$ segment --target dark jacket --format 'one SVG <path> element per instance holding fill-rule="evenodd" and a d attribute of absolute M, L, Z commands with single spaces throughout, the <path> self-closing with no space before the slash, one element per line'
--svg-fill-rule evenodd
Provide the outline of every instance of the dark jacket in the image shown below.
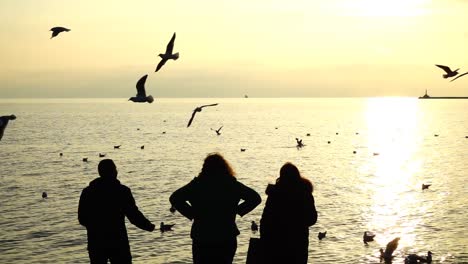
<path fill-rule="evenodd" d="M 88 187 L 84 188 L 81 194 L 78 210 L 78 219 L 81 225 L 86 226 L 88 237 L 88 250 L 104 248 L 125 248 L 129 249 L 129 244 L 127 232 L 125 224 L 125 216 L 129 219 L 131 223 L 143 230 L 151 231 L 154 230 L 154 225 L 139 211 L 131 192 L 129 188 L 122 184 L 116 179 L 111 179 L 97 178 L 90 183 Z"/>
<path fill-rule="evenodd" d="M 222 241 L 231 239 L 236 237 L 240 233 L 235 222 L 236 214 L 242 216 L 253 210 L 261 201 L 259 194 L 250 188 L 237 181 L 234 177 L 214 179 L 207 179 L 197 177 L 188 184 L 177 190 L 171 195 L 170 200 L 171 204 L 183 215 L 193 221 L 191 232 L 191 238 L 198 241 Z M 243 202 L 239 204 L 240 200 L 244 200 Z"/>
<path fill-rule="evenodd" d="M 315 206 L 314 198 L 311 191 L 306 185 L 290 186 L 284 188 L 274 185 L 268 185 L 266 192 L 268 196 L 260 223 L 260 232 L 261 238 L 267 248 L 269 263 L 307 263 L 309 227 L 316 223 L 317 219 L 317 212 Z"/>

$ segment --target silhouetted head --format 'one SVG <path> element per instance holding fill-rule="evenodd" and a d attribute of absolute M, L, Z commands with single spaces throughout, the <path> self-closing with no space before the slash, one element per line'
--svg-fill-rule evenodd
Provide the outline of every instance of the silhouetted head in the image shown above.
<path fill-rule="evenodd" d="M 313 190 L 313 185 L 310 180 L 307 179 L 302 177 L 298 169 L 295 165 L 290 162 L 287 162 L 281 167 L 280 172 L 280 176 L 277 180 L 276 182 L 278 186 L 282 186 L 289 187 L 295 186 L 304 185 L 308 191 L 312 192 Z"/>
<path fill-rule="evenodd" d="M 118 173 L 115 165 L 112 159 L 105 159 L 101 161 L 100 162 L 98 166 L 98 171 L 100 176 L 105 179 L 116 179 Z"/>
<path fill-rule="evenodd" d="M 210 154 L 205 158 L 203 166 L 201 171 L 199 175 L 199 177 L 204 178 L 218 178 L 231 177 L 235 177 L 235 174 L 229 163 L 227 162 L 221 154 L 217 153 L 214 153 Z"/>

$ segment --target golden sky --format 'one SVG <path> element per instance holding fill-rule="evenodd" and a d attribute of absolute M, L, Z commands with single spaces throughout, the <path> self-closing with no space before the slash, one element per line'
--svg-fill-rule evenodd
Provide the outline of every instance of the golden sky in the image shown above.
<path fill-rule="evenodd" d="M 444 73 L 433 64 L 442 64 L 461 69 L 460 73 L 468 71 L 468 4 L 468 0 L 329 0 L 325 1 L 305 0 L 286 1 L 266 0 L 244 0 L 230 1 L 212 0 L 182 1 L 178 0 L 164 1 L 147 0 L 125 1 L 2 0 L 0 4 L 0 98 L 19 97 L 130 97 L 136 93 L 135 82 L 145 74 L 149 74 L 146 85 L 148 93 L 156 97 L 240 97 L 247 93 L 252 97 L 308 97 L 319 96 L 334 97 L 357 96 L 419 96 L 427 89 L 433 95 L 468 95 L 468 75 L 451 83 L 440 76 Z M 159 60 L 158 54 L 164 52 L 173 32 L 177 33 L 174 50 L 180 53 L 180 60 L 168 62 L 158 73 L 153 73 Z M 51 40 L 50 27 L 62 26 L 72 29 Z"/>

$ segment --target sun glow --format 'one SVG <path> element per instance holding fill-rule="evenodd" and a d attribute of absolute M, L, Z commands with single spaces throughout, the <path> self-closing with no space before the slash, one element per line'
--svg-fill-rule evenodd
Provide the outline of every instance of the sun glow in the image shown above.
<path fill-rule="evenodd" d="M 358 0 L 356 1 L 352 1 L 350 5 L 350 9 L 353 10 L 355 15 L 366 16 L 384 17 L 389 16 L 416 16 L 425 13 L 424 4 L 429 1 L 425 0 Z"/>

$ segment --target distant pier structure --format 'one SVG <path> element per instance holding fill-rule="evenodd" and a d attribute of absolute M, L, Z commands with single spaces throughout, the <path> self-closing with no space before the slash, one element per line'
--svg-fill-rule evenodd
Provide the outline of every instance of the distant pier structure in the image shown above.
<path fill-rule="evenodd" d="M 427 90 L 426 88 L 424 96 L 418 97 L 418 99 L 468 99 L 468 97 L 432 97 L 428 95 Z"/>

